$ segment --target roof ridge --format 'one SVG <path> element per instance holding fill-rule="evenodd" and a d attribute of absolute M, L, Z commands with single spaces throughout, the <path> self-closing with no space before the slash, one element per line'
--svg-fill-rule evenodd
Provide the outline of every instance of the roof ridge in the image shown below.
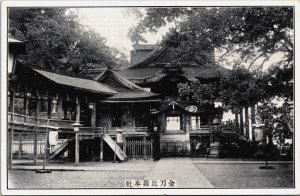
<path fill-rule="evenodd" d="M 24 65 L 32 69 L 38 69 L 36 70 L 46 71 L 48 72 L 57 74 L 71 77 L 80 78 L 82 79 L 93 80 L 91 79 L 86 76 L 78 76 L 77 74 L 65 72 L 60 71 L 56 70 L 54 71 L 44 68 L 31 66 L 29 65 Z"/>
<path fill-rule="evenodd" d="M 107 69 L 94 78 L 95 81 L 101 82 L 106 76 L 106 75 L 110 75 L 112 77 L 120 83 L 127 88 L 136 92 L 141 91 L 145 91 L 144 89 L 135 84 L 129 80 L 125 78 L 113 70 L 111 69 Z"/>
<path fill-rule="evenodd" d="M 162 45 L 164 46 L 161 46 L 161 48 L 156 49 L 151 55 L 142 61 L 132 65 L 128 67 L 128 69 L 132 69 L 137 68 L 144 64 L 147 64 L 151 62 L 160 55 L 164 52 L 167 51 L 165 50 L 171 46 L 166 45 Z"/>

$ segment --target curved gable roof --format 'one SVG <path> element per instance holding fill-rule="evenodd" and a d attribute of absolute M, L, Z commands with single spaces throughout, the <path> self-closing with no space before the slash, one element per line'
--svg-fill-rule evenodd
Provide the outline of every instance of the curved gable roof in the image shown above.
<path fill-rule="evenodd" d="M 76 89 L 78 89 L 92 92 L 99 93 L 109 94 L 112 95 L 117 93 L 117 92 L 104 85 L 93 80 L 86 79 L 82 78 L 74 77 L 56 73 L 46 71 L 32 68 L 32 70 L 58 84 L 72 87 Z"/>

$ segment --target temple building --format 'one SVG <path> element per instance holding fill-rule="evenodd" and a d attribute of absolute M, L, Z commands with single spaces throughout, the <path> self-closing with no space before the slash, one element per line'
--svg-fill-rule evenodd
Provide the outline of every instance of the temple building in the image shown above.
<path fill-rule="evenodd" d="M 238 129 L 231 121 L 221 125 L 223 111 L 219 105 L 212 102 L 200 103 L 187 96 L 183 97 L 178 95 L 177 84 L 195 81 L 207 82 L 217 80 L 227 75 L 228 70 L 215 64 L 213 51 L 207 52 L 207 58 L 205 62 L 196 62 L 189 59 L 181 59 L 175 62 L 173 59 L 174 47 L 166 45 L 138 45 L 131 54 L 131 66 L 121 70 L 114 70 L 110 68 L 100 69 L 84 70 L 76 76 L 34 68 L 13 60 L 9 81 L 8 101 L 9 159 L 11 165 L 13 159 L 27 157 L 37 163 L 37 159 L 45 156 L 47 160 L 63 158 L 77 162 L 81 161 L 102 160 L 117 160 L 124 161 L 131 158 L 155 159 L 161 156 L 209 156 L 213 157 L 226 156 L 226 148 L 221 148 L 236 138 L 238 134 Z M 9 41 L 9 52 L 13 55 L 22 48 L 22 42 Z"/>
<path fill-rule="evenodd" d="M 216 141 L 230 138 L 234 139 L 236 136 L 236 129 L 232 126 L 219 127 L 223 113 L 223 110 L 214 103 L 200 103 L 188 97 L 183 97 L 179 96 L 177 86 L 179 83 L 183 83 L 195 81 L 207 82 L 217 80 L 226 75 L 228 69 L 215 65 L 213 52 L 207 53 L 208 59 L 204 64 L 195 62 L 188 59 L 181 59 L 175 63 L 173 59 L 174 48 L 170 46 L 148 45 L 137 45 L 131 53 L 131 67 L 121 70 L 115 70 L 120 76 L 139 86 L 145 90 L 154 93 L 159 94 L 161 99 L 156 105 L 150 104 L 153 106 L 152 111 L 152 120 L 154 119 L 154 130 L 157 130 L 157 134 L 159 138 L 159 143 L 154 146 L 160 145 L 159 151 L 161 156 L 188 156 L 190 155 L 203 156 L 208 154 L 207 149 Z M 96 79 L 104 71 L 95 69 L 93 70 L 84 70 L 78 75 Z"/>

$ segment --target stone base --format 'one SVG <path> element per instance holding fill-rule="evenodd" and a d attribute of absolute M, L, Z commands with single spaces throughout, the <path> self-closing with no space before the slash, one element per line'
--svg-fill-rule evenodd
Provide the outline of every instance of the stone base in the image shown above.
<path fill-rule="evenodd" d="M 220 151 L 216 150 L 211 150 L 213 151 L 210 151 L 209 157 L 218 158 L 220 155 Z"/>

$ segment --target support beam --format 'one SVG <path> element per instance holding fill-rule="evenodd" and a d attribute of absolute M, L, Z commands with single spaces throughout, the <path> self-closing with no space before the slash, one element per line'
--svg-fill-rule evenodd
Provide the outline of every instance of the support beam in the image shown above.
<path fill-rule="evenodd" d="M 100 162 L 103 162 L 103 151 L 104 153 L 103 148 L 103 134 L 100 138 Z"/>
<path fill-rule="evenodd" d="M 76 122 L 80 123 L 80 103 L 78 97 L 76 97 Z"/>
<path fill-rule="evenodd" d="M 244 133 L 244 128 L 243 115 L 243 108 L 240 108 L 240 131 L 243 135 Z"/>
<path fill-rule="evenodd" d="M 91 103 L 93 104 L 93 109 L 91 109 L 91 127 L 96 127 L 96 103 L 95 102 Z"/>
<path fill-rule="evenodd" d="M 249 116 L 248 107 L 245 107 L 245 124 L 246 138 L 249 139 Z"/>
<path fill-rule="evenodd" d="M 161 133 L 164 133 L 166 128 L 166 118 L 165 113 L 162 113 L 161 122 Z"/>
<path fill-rule="evenodd" d="M 251 124 L 255 124 L 255 106 L 253 106 L 255 105 L 251 106 Z M 252 139 L 254 142 L 255 138 L 255 133 L 253 127 L 252 128 L 252 134 L 251 132 L 252 136 Z"/>
<path fill-rule="evenodd" d="M 48 105 L 47 109 L 47 113 L 48 119 L 51 119 L 52 107 L 52 101 L 50 97 L 48 90 L 46 93 L 47 101 L 47 105 Z"/>
<path fill-rule="evenodd" d="M 19 135 L 19 143 L 18 154 L 18 158 L 21 159 L 22 159 L 22 137 L 21 133 L 17 134 Z"/>
<path fill-rule="evenodd" d="M 28 114 L 28 98 L 26 93 L 24 93 L 24 115 L 27 116 Z"/>
<path fill-rule="evenodd" d="M 12 100 L 12 106 L 11 104 L 12 112 L 12 116 L 11 120 L 13 123 L 12 122 L 12 127 L 10 131 L 9 130 L 8 141 L 8 158 L 7 156 L 8 160 L 8 168 L 11 169 L 12 169 L 12 161 L 13 157 L 12 155 L 13 151 L 12 153 L 13 144 L 14 128 L 14 115 L 15 101 L 14 103 L 15 97 L 15 93 L 16 85 L 17 84 L 13 83 L 13 92 L 11 92 Z"/>
<path fill-rule="evenodd" d="M 75 165 L 76 167 L 79 163 L 79 137 L 78 132 L 76 132 L 75 135 Z M 78 98 L 76 95 L 76 122 L 79 123 L 80 123 L 80 103 Z"/>
<path fill-rule="evenodd" d="M 34 133 L 34 165 L 37 165 L 37 144 L 38 134 L 38 130 L 39 129 L 35 128 Z"/>
<path fill-rule="evenodd" d="M 61 94 L 56 96 L 58 97 L 58 104 L 57 108 L 58 118 L 60 120 L 62 120 L 63 114 L 63 108 L 62 103 L 63 105 L 62 101 L 63 103 L 63 98 Z"/>
<path fill-rule="evenodd" d="M 143 145 L 144 143 L 143 148 L 143 155 L 145 161 L 146 159 L 146 136 L 143 136 Z"/>
<path fill-rule="evenodd" d="M 40 109 L 41 111 L 41 103 L 40 96 L 38 91 L 36 91 L 35 100 L 36 98 L 35 107 L 36 112 L 35 110 L 36 123 L 37 127 L 39 124 L 38 120 Z M 34 133 L 34 164 L 37 165 L 37 150 L 38 140 L 37 142 L 38 138 L 38 128 L 35 128 Z"/>
<path fill-rule="evenodd" d="M 48 163 L 50 159 L 50 150 L 49 135 L 49 130 L 47 130 L 46 133 L 46 144 L 45 142 L 46 148 L 46 162 Z M 47 123 L 48 125 L 46 126 L 49 126 L 49 123 Z"/>
<path fill-rule="evenodd" d="M 8 148 L 8 153 L 7 160 L 8 168 L 11 169 L 12 167 L 12 155 L 13 139 L 13 133 L 12 135 L 13 130 L 11 129 L 9 130 L 8 131 L 8 140 L 6 141 L 8 141 L 7 145 L 8 143 L 8 147 L 7 150 Z"/>

